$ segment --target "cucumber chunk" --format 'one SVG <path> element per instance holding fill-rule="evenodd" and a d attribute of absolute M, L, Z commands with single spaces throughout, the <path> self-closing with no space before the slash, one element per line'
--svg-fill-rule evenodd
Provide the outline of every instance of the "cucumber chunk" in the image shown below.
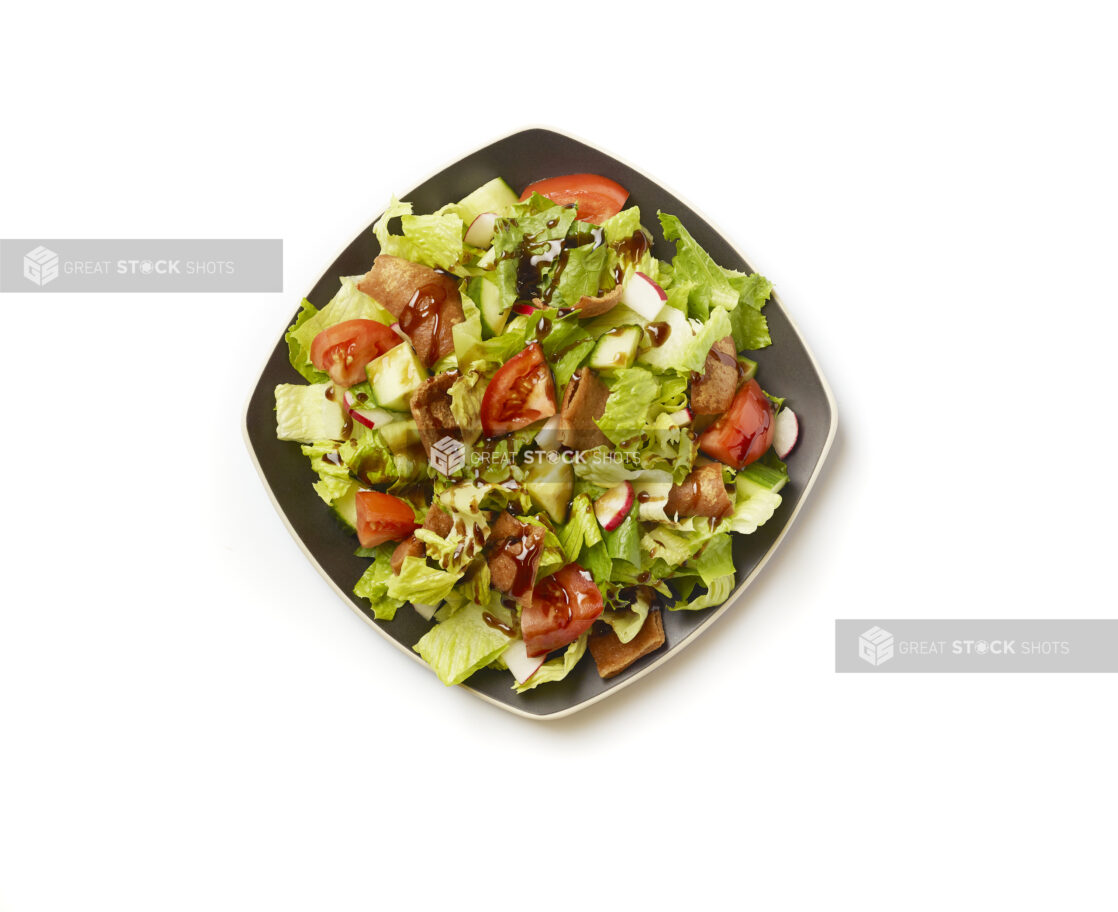
<path fill-rule="evenodd" d="M 366 365 L 367 376 L 376 404 L 392 411 L 410 411 L 410 398 L 428 377 L 425 367 L 409 343 L 403 342 Z"/>
<path fill-rule="evenodd" d="M 589 357 L 588 364 L 593 369 L 601 371 L 617 370 L 631 367 L 635 360 L 643 331 L 639 326 L 625 325 L 611 330 L 600 337 Z"/>

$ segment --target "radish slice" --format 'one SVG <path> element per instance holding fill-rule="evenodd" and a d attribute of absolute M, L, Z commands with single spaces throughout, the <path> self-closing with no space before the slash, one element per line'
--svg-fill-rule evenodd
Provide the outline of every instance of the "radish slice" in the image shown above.
<path fill-rule="evenodd" d="M 368 428 L 380 427 L 398 420 L 399 414 L 376 408 L 365 408 L 349 389 L 345 391 L 344 398 L 345 410 L 352 416 L 354 420 Z"/>
<path fill-rule="evenodd" d="M 547 654 L 532 658 L 527 655 L 526 646 L 523 639 L 512 640 L 502 656 L 518 683 L 524 684 L 542 666 Z"/>
<path fill-rule="evenodd" d="M 689 406 L 669 415 L 670 420 L 677 426 L 685 426 L 691 424 L 695 415 Z"/>
<path fill-rule="evenodd" d="M 537 433 L 535 439 L 536 443 L 545 450 L 551 451 L 558 450 L 560 446 L 559 440 L 560 420 L 560 415 L 556 414 L 547 420 L 541 427 Z"/>
<path fill-rule="evenodd" d="M 774 450 L 781 459 L 785 458 L 794 447 L 798 439 L 799 429 L 798 417 L 791 409 L 785 408 L 776 414 L 774 421 L 773 442 Z"/>
<path fill-rule="evenodd" d="M 495 232 L 496 213 L 488 212 L 482 212 L 472 221 L 464 236 L 465 243 L 475 247 L 489 247 L 492 243 L 492 239 Z"/>
<path fill-rule="evenodd" d="M 521 315 L 530 315 L 538 309 L 533 304 L 522 302 L 520 302 L 513 305 L 512 309 L 514 313 Z"/>
<path fill-rule="evenodd" d="M 425 620 L 430 621 L 439 606 L 413 602 L 412 605 L 416 612 Z"/>
<path fill-rule="evenodd" d="M 608 490 L 595 501 L 594 511 L 599 523 L 604 530 L 611 531 L 617 528 L 627 516 L 634 501 L 634 494 L 632 485 L 629 481 L 625 481 Z"/>
<path fill-rule="evenodd" d="M 650 321 L 654 319 L 667 301 L 667 296 L 664 290 L 644 273 L 637 271 L 622 292 L 621 302 L 643 318 Z"/>
<path fill-rule="evenodd" d="M 410 341 L 407 336 L 401 328 L 398 322 L 393 322 L 389 328 L 399 336 L 406 341 Z"/>

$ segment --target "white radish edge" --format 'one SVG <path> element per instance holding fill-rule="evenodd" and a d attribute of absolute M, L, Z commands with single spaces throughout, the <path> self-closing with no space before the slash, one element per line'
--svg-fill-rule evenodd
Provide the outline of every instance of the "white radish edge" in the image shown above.
<path fill-rule="evenodd" d="M 669 419 L 676 425 L 681 427 L 691 424 L 694 418 L 694 413 L 690 407 L 684 407 L 684 408 L 669 415 Z"/>
<path fill-rule="evenodd" d="M 642 272 L 637 271 L 624 288 L 621 298 L 621 302 L 643 318 L 647 320 L 653 320 L 667 301 L 667 295 L 661 286 Z"/>
<path fill-rule="evenodd" d="M 518 683 L 522 684 L 528 681 L 542 665 L 546 658 L 546 654 L 536 657 L 528 657 L 526 649 L 526 645 L 523 639 L 518 638 L 511 641 L 502 656 Z"/>
<path fill-rule="evenodd" d="M 466 231 L 464 237 L 465 243 L 474 247 L 483 248 L 491 246 L 494 233 L 497 214 L 492 212 L 484 212 L 476 216 Z"/>
<path fill-rule="evenodd" d="M 784 408 L 776 414 L 774 421 L 773 446 L 777 456 L 783 459 L 790 453 L 797 443 L 799 434 L 799 424 L 797 415 L 790 408 Z"/>
<path fill-rule="evenodd" d="M 612 487 L 598 498 L 594 504 L 594 512 L 597 519 L 602 528 L 607 531 L 612 531 L 621 525 L 631 508 L 635 496 L 633 486 L 630 482 L 626 480 Z"/>

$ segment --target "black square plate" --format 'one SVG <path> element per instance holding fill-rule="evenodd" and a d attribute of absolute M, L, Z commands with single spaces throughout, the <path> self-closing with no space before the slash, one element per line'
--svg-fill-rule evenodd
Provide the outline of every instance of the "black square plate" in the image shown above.
<path fill-rule="evenodd" d="M 800 440 L 788 460 L 790 482 L 782 491 L 783 502 L 772 519 L 751 536 L 734 536 L 738 586 L 724 605 L 701 611 L 663 612 L 667 644 L 611 680 L 602 681 L 588 657 L 565 680 L 518 695 L 511 689 L 509 673 L 482 669 L 464 686 L 495 705 L 529 718 L 560 718 L 618 691 L 677 654 L 737 601 L 777 547 L 802 506 L 825 461 L 835 435 L 837 418 L 832 394 L 815 360 L 775 294 L 766 309 L 773 345 L 754 354 L 764 386 L 785 396 L 800 418 Z M 360 616 L 419 663 L 423 662 L 411 649 L 430 625 L 407 607 L 391 622 L 375 621 L 362 600 L 351 593 L 369 561 L 354 556 L 355 538 L 343 529 L 311 488 L 316 478 L 298 444 L 277 440 L 274 406 L 274 386 L 302 380 L 289 364 L 287 346 L 281 336 L 264 368 L 247 406 L 245 432 L 250 453 L 281 517 L 317 569 Z M 654 227 L 657 209 L 676 215 L 719 265 L 745 272 L 755 271 L 731 243 L 693 209 L 638 170 L 574 138 L 546 129 L 533 128 L 514 133 L 458 160 L 399 198 L 413 202 L 416 212 L 429 212 L 468 193 L 495 176 L 502 176 L 514 189 L 546 176 L 583 172 L 601 173 L 631 190 L 627 205 L 639 205 L 644 223 Z M 320 308 L 338 291 L 340 277 L 366 273 L 379 250 L 370 224 L 327 269 L 307 297 Z M 671 259 L 673 246 L 659 238 L 652 249 L 660 259 Z"/>

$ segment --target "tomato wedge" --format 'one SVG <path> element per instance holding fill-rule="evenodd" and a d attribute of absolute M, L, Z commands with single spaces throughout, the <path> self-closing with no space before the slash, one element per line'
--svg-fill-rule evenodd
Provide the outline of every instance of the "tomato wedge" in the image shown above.
<path fill-rule="evenodd" d="M 402 338 L 387 326 L 376 321 L 365 319 L 355 319 L 336 324 L 315 335 L 311 348 L 311 361 L 317 369 L 326 371 L 335 383 L 347 387 L 363 382 L 366 378 L 365 365 L 401 342 Z"/>
<path fill-rule="evenodd" d="M 774 431 L 773 410 L 770 402 L 755 379 L 745 384 L 736 394 L 728 410 L 699 436 L 699 447 L 701 451 L 730 466 L 739 470 L 761 457 L 771 447 Z"/>
<path fill-rule="evenodd" d="M 517 430 L 556 413 L 557 409 L 553 378 L 539 342 L 533 342 L 498 369 L 485 391 L 480 408 L 480 416 L 484 435 L 491 438 Z"/>
<path fill-rule="evenodd" d="M 603 611 L 604 606 L 600 591 L 589 572 L 576 563 L 570 563 L 534 586 L 531 604 L 524 608 L 521 618 L 522 634 L 529 657 L 535 657 L 572 643 L 588 630 Z"/>
<path fill-rule="evenodd" d="M 576 204 L 579 220 L 598 225 L 621 210 L 629 195 L 628 190 L 608 178 L 594 174 L 580 173 L 549 178 L 532 183 L 523 192 L 520 199 L 525 201 L 535 192 L 560 205 Z"/>
<path fill-rule="evenodd" d="M 400 541 L 412 534 L 419 526 L 412 508 L 406 501 L 389 494 L 372 491 L 359 491 L 355 497 L 358 537 L 362 547 L 371 548 L 389 541 Z"/>

